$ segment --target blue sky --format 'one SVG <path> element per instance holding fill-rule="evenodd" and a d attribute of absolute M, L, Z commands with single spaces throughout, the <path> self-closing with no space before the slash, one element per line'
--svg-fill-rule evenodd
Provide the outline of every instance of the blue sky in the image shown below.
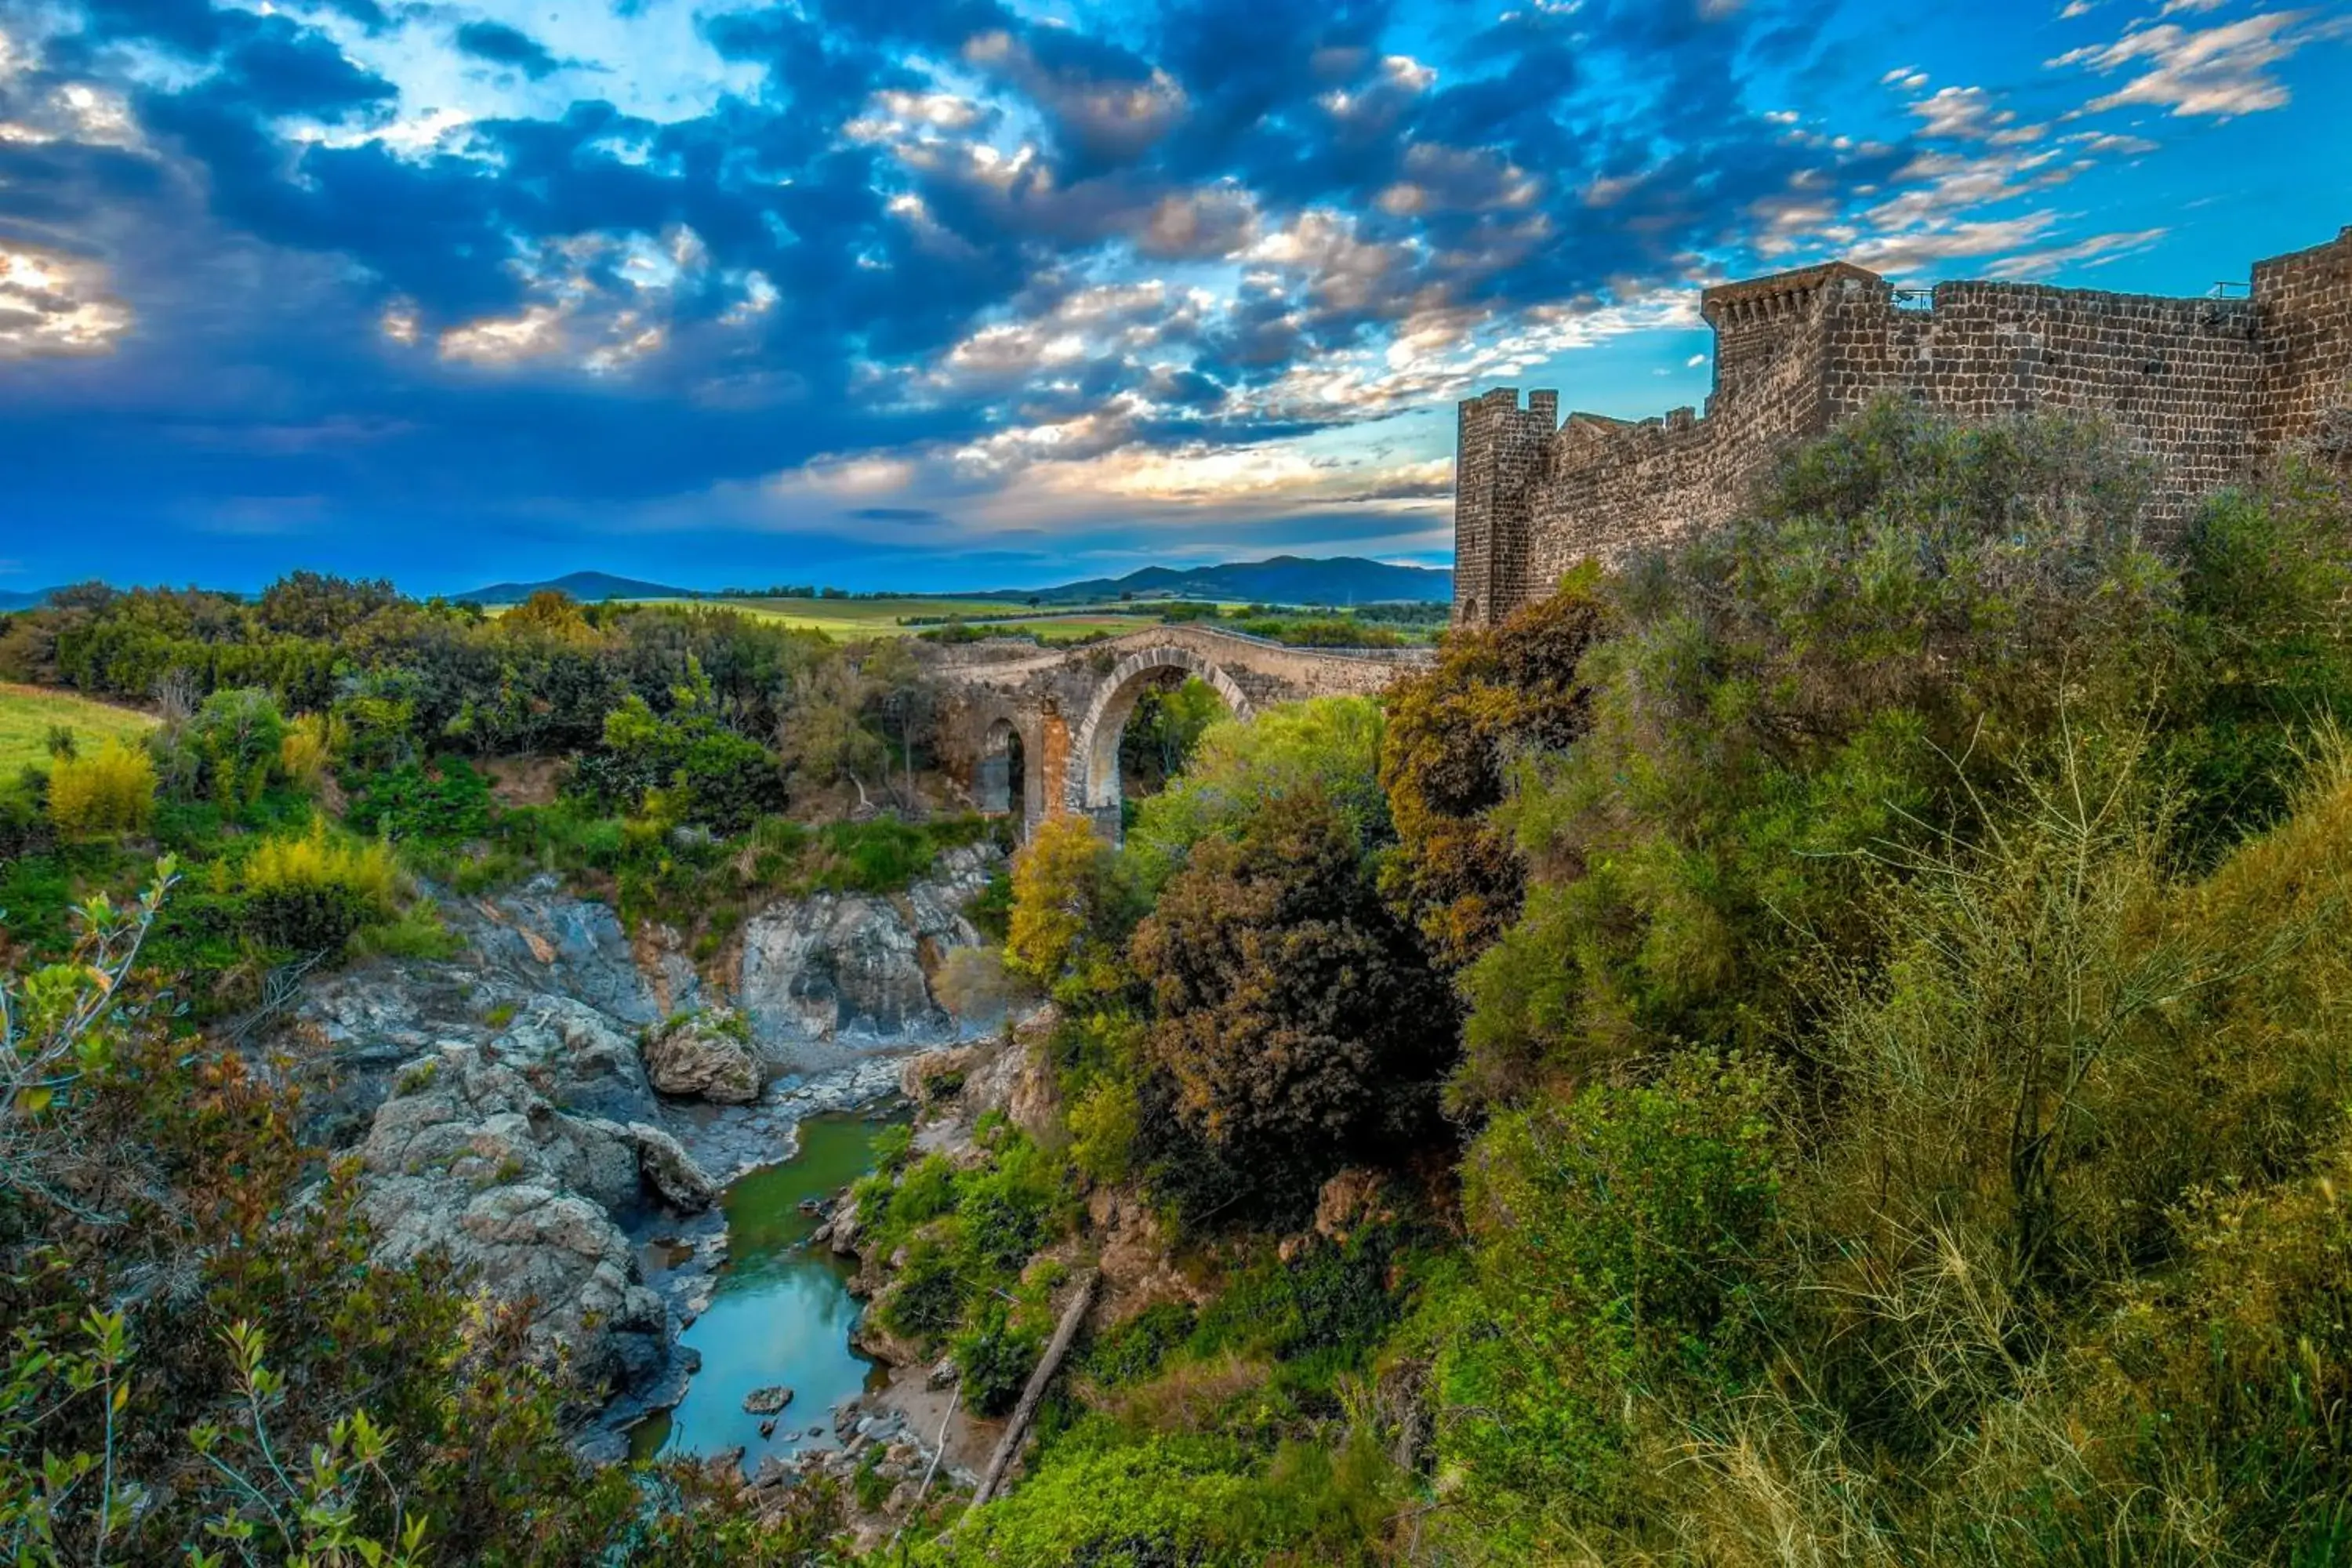
<path fill-rule="evenodd" d="M 1706 281 L 1841 256 L 1909 279 L 1989 275 L 2141 291 L 2192 293 L 2352 221 L 2352 6 L 2240 0 L 1996 0 L 1904 9 L 1830 0 L 1194 0 L 1150 5 L 1054 0 L 0 0 L 0 589 L 92 576 L 253 587 L 294 564 L 391 576 L 420 593 L 591 566 L 694 585 L 816 580 L 865 589 L 1017 584 L 1285 551 L 1444 561 L 1453 401 L 1486 384 L 1559 385 L 1570 405 L 1634 416 L 1703 399 L 1710 375 L 1695 290 Z"/>

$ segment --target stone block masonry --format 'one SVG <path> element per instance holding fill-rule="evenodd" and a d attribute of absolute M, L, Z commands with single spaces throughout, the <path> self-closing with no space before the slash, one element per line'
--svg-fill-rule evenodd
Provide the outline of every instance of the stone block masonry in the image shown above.
<path fill-rule="evenodd" d="M 2352 226 L 2330 243 L 2255 264 L 2250 298 L 2166 298 L 1988 281 L 1945 282 L 1930 291 L 1898 289 L 1876 274 L 1843 262 L 1705 289 L 1701 313 L 1716 331 L 1715 384 L 1704 415 L 1686 407 L 1636 424 L 1579 412 L 1559 422 L 1557 393 L 1494 389 L 1458 405 L 1454 621 L 1486 626 L 1551 590 L 1566 570 L 1587 559 L 1614 563 L 1729 518 L 1773 457 L 1791 442 L 1821 435 L 1885 395 L 1910 396 L 1955 417 L 1981 421 L 2033 410 L 2066 410 L 2106 418 L 2157 465 L 2156 530 L 2177 529 L 2202 496 L 2281 448 L 2302 447 L 2352 466 Z"/>

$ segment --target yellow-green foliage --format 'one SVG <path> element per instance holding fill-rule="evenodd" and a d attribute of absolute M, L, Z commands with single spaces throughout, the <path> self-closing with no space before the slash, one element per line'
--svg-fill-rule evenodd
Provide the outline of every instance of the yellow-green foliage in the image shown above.
<path fill-rule="evenodd" d="M 339 949 L 358 929 L 397 917 L 404 878 L 389 845 L 378 840 L 357 840 L 330 833 L 323 817 L 314 817 L 307 834 L 267 837 L 244 862 L 236 875 L 248 930 L 265 941 L 298 950 Z"/>
<path fill-rule="evenodd" d="M 1120 1079 L 1105 1078 L 1089 1086 L 1070 1107 L 1066 1116 L 1073 1141 L 1070 1151 L 1072 1162 L 1083 1174 L 1097 1184 L 1113 1184 L 1125 1181 L 1131 1173 L 1132 1152 L 1140 1129 L 1141 1111 L 1133 1085 Z"/>
<path fill-rule="evenodd" d="M 33 686 L 0 682 L 0 778 L 12 779 L 22 767 L 47 768 L 52 761 L 48 737 L 58 728 L 72 731 L 83 754 L 99 750 L 109 738 L 136 739 L 153 727 L 155 721 L 144 713 L 89 700 L 69 692 Z"/>
<path fill-rule="evenodd" d="M 1203 731 L 1189 760 L 1164 792 L 1143 800 L 1126 842 L 1124 859 L 1142 891 L 1155 893 L 1181 866 L 1194 844 L 1212 835 L 1232 836 L 1265 798 L 1311 789 L 1320 790 L 1342 814 L 1358 843 L 1370 847 L 1389 836 L 1389 805 L 1377 779 L 1385 726 L 1381 704 L 1368 697 L 1328 697 L 1274 707 L 1245 721 L 1226 718 Z"/>
<path fill-rule="evenodd" d="M 289 781 L 306 793 L 315 792 L 322 777 L 332 751 L 332 723 L 328 714 L 313 713 L 299 717 L 279 740 L 279 768 Z"/>
<path fill-rule="evenodd" d="M 147 826 L 153 816 L 157 777 L 152 759 L 143 746 L 116 738 L 96 755 L 59 759 L 52 764 L 48 799 L 51 820 L 68 837 L 140 831 Z"/>
<path fill-rule="evenodd" d="M 1119 898 L 1116 883 L 1116 854 L 1086 817 L 1068 814 L 1054 816 L 1039 826 L 1013 865 L 1013 903 L 1005 949 L 1007 967 L 1050 991 L 1071 986 L 1099 989 L 1116 984 L 1118 955 L 1125 932 L 1118 927 Z"/>
<path fill-rule="evenodd" d="M 243 891 L 250 895 L 333 887 L 344 889 L 386 915 L 394 911 L 401 888 L 402 875 L 390 847 L 380 841 L 347 839 L 331 835 L 323 817 L 313 816 L 310 829 L 300 836 L 276 836 L 264 839 L 244 864 L 240 879 Z"/>

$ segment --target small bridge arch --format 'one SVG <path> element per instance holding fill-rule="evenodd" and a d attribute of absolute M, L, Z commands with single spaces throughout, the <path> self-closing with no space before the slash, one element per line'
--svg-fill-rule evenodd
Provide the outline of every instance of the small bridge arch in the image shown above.
<path fill-rule="evenodd" d="M 1255 714 L 1254 705 L 1238 682 L 1213 660 L 1182 645 L 1163 644 L 1137 648 L 1124 655 L 1102 680 L 1073 738 L 1072 765 L 1065 774 L 1065 808 L 1092 817 L 1103 832 L 1116 839 L 1119 833 L 1122 796 L 1119 753 L 1122 733 L 1142 695 L 1172 670 L 1201 679 L 1215 689 L 1234 719 L 1247 720 Z"/>

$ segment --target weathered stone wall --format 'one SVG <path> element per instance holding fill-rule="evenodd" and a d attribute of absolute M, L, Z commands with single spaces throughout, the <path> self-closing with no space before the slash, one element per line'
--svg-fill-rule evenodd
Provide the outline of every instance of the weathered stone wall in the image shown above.
<path fill-rule="evenodd" d="M 1549 441 L 1529 506 L 1531 537 L 1526 546 L 1528 594 L 1489 601 L 1497 616 L 1548 591 L 1568 569 L 1585 559 L 1616 562 L 1727 518 L 1746 494 L 1759 468 L 1787 441 L 1826 427 L 1822 374 L 1827 294 L 1818 289 L 1805 298 L 1781 301 L 1768 335 L 1745 346 L 1728 384 L 1711 398 L 1704 419 L 1686 407 L 1634 426 L 1577 414 Z"/>
<path fill-rule="evenodd" d="M 2258 316 L 2257 340 L 2262 358 L 2262 392 L 2253 434 L 2264 447 L 2276 447 L 2315 436 L 2334 460 L 2352 468 L 2352 226 L 2346 227 L 2332 244 L 2258 263 L 2253 271 L 2253 299 Z"/>
<path fill-rule="evenodd" d="M 2172 299 L 1994 282 L 1951 282 L 1922 296 L 1852 266 L 1830 265 L 1706 290 L 1701 309 L 1718 334 L 1715 388 L 1703 418 L 1686 408 L 1637 425 L 1577 413 L 1554 432 L 1554 395 L 1496 389 L 1463 404 L 1457 473 L 1455 620 L 1487 625 L 1549 588 L 1578 561 L 1618 562 L 1729 517 L 1773 457 L 1791 441 L 1819 435 L 1885 395 L 1911 396 L 1957 417 L 1989 420 L 2033 409 L 2065 409 L 2108 419 L 2155 463 L 2159 485 L 2153 522 L 2160 531 L 2179 525 L 2203 493 L 2244 473 L 2252 460 L 2290 444 L 2310 445 L 2352 467 L 2352 227 L 2329 244 L 2257 265 L 2251 299 Z"/>
<path fill-rule="evenodd" d="M 2043 408 L 2105 417 L 2136 449 L 2156 459 L 2158 489 L 2151 522 L 2160 533 L 2177 528 L 2200 497 L 2245 470 L 2261 376 L 2254 334 L 2255 310 L 2251 301 L 2137 296 L 2005 283 L 1958 282 L 1937 287 L 1930 310 L 1902 310 L 1857 290 L 1836 310 L 1825 366 L 1831 421 L 1847 416 L 1889 391 L 1908 394 L 1957 418 L 1982 421 Z"/>

